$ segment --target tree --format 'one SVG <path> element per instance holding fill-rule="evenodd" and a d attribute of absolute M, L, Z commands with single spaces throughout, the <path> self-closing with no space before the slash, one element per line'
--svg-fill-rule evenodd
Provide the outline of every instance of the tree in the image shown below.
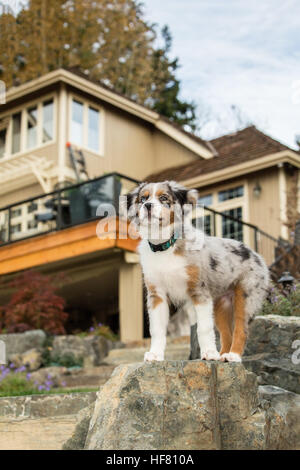
<path fill-rule="evenodd" d="M 59 284 L 59 275 L 55 281 L 50 277 L 34 271 L 25 271 L 17 276 L 9 285 L 14 291 L 9 302 L 4 306 L 0 306 L 0 328 L 9 333 L 17 332 L 21 332 L 34 329 L 42 329 L 53 334 L 65 334 L 64 325 L 69 315 L 64 311 L 65 301 L 62 297 L 56 294 L 56 290 Z"/>
<path fill-rule="evenodd" d="M 24 82 L 61 67 L 81 69 L 88 77 L 99 81 L 142 104 L 149 106 L 181 125 L 189 125 L 191 129 L 195 129 L 195 104 L 180 100 L 180 83 L 176 76 L 176 72 L 179 66 L 178 59 L 169 60 L 172 39 L 167 27 L 163 28 L 164 47 L 159 48 L 154 45 L 158 35 L 156 26 L 144 21 L 142 5 L 138 0 L 65 0 L 30 0 L 17 12 L 3 6 L 0 21 L 0 78 L 5 81 L 7 87 Z"/>

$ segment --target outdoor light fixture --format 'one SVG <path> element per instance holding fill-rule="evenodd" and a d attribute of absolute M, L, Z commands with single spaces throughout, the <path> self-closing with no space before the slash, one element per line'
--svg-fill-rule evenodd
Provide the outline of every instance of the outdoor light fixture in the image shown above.
<path fill-rule="evenodd" d="M 258 181 L 257 181 L 253 189 L 253 193 L 256 198 L 259 198 L 261 194 L 262 189 Z"/>
<path fill-rule="evenodd" d="M 279 278 L 277 282 L 281 284 L 282 284 L 283 290 L 285 290 L 289 293 L 291 290 L 293 286 L 295 278 L 287 271 L 285 272 L 283 272 L 282 276 Z"/>

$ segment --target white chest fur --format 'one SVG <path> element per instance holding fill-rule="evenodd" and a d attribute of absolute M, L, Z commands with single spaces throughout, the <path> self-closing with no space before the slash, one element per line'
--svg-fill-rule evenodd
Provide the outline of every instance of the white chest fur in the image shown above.
<path fill-rule="evenodd" d="M 174 246 L 163 252 L 152 252 L 147 241 L 143 240 L 139 247 L 142 268 L 144 273 L 145 281 L 154 285 L 156 289 L 157 293 L 168 296 L 174 303 L 179 303 L 185 300 L 187 291 L 187 276 L 186 269 L 187 263 L 185 257 L 174 254 Z"/>

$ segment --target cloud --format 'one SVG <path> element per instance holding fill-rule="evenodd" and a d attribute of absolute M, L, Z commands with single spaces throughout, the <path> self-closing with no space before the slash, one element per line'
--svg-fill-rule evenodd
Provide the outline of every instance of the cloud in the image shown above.
<path fill-rule="evenodd" d="M 288 0 L 284 2 L 277 0 L 253 0 L 249 2 L 238 0 L 185 0 L 184 2 L 171 0 L 145 0 L 146 16 L 152 21 L 169 25 L 173 34 L 173 53 L 179 57 L 181 65 L 178 75 L 182 82 L 182 96 L 193 100 L 199 104 L 203 103 L 211 108 L 216 115 L 228 118 L 226 112 L 232 103 L 237 105 L 253 122 L 276 138 L 290 145 L 294 145 L 294 135 L 300 132 L 300 104 L 293 100 L 293 83 L 300 80 L 299 22 L 300 6 L 298 0 Z"/>

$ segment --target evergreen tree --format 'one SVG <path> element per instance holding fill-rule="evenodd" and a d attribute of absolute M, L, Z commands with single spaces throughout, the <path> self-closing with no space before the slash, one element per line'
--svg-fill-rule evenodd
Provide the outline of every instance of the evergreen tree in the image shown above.
<path fill-rule="evenodd" d="M 164 46 L 160 48 L 154 47 L 157 36 L 156 28 L 144 20 L 142 6 L 137 0 L 29 0 L 17 13 L 7 8 L 0 9 L 0 79 L 4 80 L 7 87 L 25 82 L 61 67 L 81 69 L 88 77 L 98 80 L 139 103 L 149 106 L 178 124 L 195 129 L 195 104 L 180 100 L 180 83 L 176 76 L 178 66 L 178 59 L 170 60 L 169 56 L 172 40 L 167 26 L 163 30 Z"/>

